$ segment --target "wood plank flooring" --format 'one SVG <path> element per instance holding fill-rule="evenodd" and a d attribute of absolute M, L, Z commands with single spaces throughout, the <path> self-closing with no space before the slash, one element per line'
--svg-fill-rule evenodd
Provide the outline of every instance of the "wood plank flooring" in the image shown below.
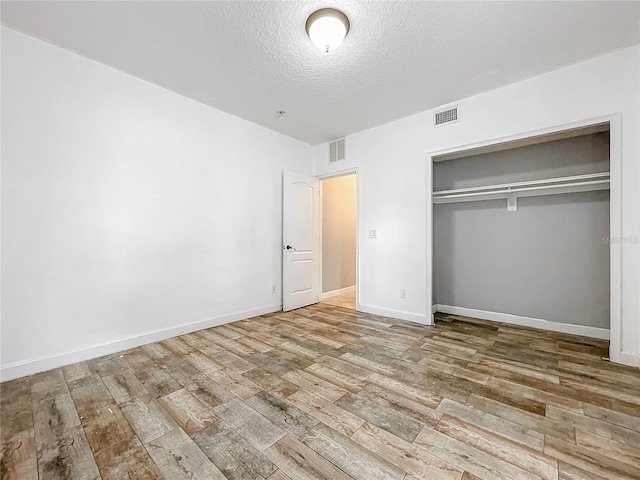
<path fill-rule="evenodd" d="M 438 315 L 436 326 L 427 327 L 366 314 L 331 305 L 320 304 L 287 313 L 276 313 L 184 335 L 180 337 L 1 384 L 1 479 L 97 479 L 362 480 L 500 479 L 589 480 L 640 479 L 640 371 L 606 362 L 608 342 L 448 315 Z"/>

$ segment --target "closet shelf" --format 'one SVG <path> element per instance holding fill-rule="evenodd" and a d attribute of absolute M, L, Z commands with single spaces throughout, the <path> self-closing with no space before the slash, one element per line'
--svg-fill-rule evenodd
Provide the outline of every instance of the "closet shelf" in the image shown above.
<path fill-rule="evenodd" d="M 508 209 L 512 211 L 517 209 L 516 198 L 521 197 L 540 196 L 602 190 L 608 190 L 610 186 L 610 172 L 604 172 L 599 173 L 521 182 L 449 190 L 433 191 L 433 203 L 437 204 L 502 199 L 508 199 Z"/>

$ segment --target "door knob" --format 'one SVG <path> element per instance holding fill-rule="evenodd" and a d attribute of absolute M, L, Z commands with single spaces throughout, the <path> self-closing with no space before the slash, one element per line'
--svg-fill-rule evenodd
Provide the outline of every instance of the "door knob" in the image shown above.
<path fill-rule="evenodd" d="M 287 245 L 282 248 L 289 251 L 294 251 L 295 253 L 296 249 L 290 245 Z"/>

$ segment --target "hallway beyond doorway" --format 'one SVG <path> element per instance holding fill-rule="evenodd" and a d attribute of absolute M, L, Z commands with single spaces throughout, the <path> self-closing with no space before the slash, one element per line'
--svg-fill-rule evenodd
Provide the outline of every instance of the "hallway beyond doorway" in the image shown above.
<path fill-rule="evenodd" d="M 327 178 L 321 179 L 321 273 L 320 278 L 321 288 L 320 303 L 356 310 L 357 301 L 356 297 L 357 267 L 357 236 L 358 226 L 357 203 L 357 172 L 354 171 Z"/>
<path fill-rule="evenodd" d="M 321 304 L 326 304 L 336 306 L 340 306 L 346 308 L 356 310 L 356 288 L 355 286 L 346 290 L 346 292 L 336 296 L 330 297 L 320 301 Z"/>

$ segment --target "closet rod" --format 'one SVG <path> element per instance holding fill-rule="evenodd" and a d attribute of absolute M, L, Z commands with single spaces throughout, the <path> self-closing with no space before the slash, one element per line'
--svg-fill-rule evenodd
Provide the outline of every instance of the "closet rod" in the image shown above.
<path fill-rule="evenodd" d="M 562 177 L 557 177 L 545 179 L 519 182 L 472 187 L 437 191 L 433 192 L 434 196 L 463 193 L 467 192 L 472 193 L 487 190 L 503 189 L 560 183 L 570 183 L 593 180 L 608 180 L 610 177 L 610 172 L 601 172 L 597 173 Z"/>
<path fill-rule="evenodd" d="M 465 201 L 486 200 L 505 198 L 509 196 L 523 197 L 528 196 L 538 196 L 610 189 L 610 175 L 608 171 L 600 173 L 547 179 L 477 187 L 466 188 L 433 192 L 433 203 L 449 203 Z"/>
<path fill-rule="evenodd" d="M 507 211 L 517 211 L 517 199 L 523 197 L 551 195 L 591 191 L 606 190 L 610 188 L 610 172 L 604 172 L 592 174 L 580 175 L 568 177 L 561 177 L 525 182 L 517 182 L 511 183 L 433 192 L 433 203 L 438 204 L 503 199 L 507 199 Z"/>

